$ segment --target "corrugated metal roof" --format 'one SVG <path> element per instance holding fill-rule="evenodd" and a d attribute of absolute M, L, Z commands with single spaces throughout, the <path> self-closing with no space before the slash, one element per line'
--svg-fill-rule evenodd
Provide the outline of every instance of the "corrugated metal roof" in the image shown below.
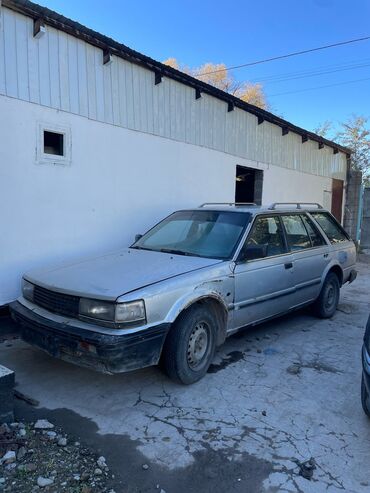
<path fill-rule="evenodd" d="M 26 0 L 2 0 L 1 4 L 9 8 L 22 13 L 35 19 L 40 19 L 46 24 L 81 39 L 94 46 L 98 47 L 124 59 L 142 66 L 156 73 L 159 81 L 162 76 L 168 77 L 193 88 L 196 90 L 210 95 L 257 116 L 260 122 L 267 121 L 281 127 L 283 132 L 291 131 L 302 136 L 302 142 L 308 139 L 315 141 L 320 145 L 325 145 L 332 148 L 335 152 L 340 151 L 350 156 L 351 150 L 336 143 L 295 125 L 267 111 L 245 102 L 240 99 L 173 68 L 168 66 L 130 48 L 125 45 L 86 27 L 47 8 Z"/>

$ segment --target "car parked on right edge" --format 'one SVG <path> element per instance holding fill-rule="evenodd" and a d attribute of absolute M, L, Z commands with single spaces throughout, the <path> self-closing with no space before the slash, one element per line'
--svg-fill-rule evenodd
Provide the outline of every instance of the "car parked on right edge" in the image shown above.
<path fill-rule="evenodd" d="M 369 316 L 365 332 L 362 350 L 362 366 L 363 368 L 361 386 L 361 400 L 363 409 L 366 415 L 370 418 L 370 316 Z"/>

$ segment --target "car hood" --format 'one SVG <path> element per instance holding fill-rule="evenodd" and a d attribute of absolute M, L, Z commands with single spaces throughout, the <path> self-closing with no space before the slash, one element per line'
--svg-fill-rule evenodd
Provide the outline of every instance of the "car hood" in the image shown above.
<path fill-rule="evenodd" d="M 222 262 L 221 260 L 178 255 L 144 250 L 126 249 L 126 250 L 78 262 L 65 266 L 28 272 L 24 277 L 31 282 L 52 290 L 80 296 L 111 300 L 135 290 L 179 275 Z"/>

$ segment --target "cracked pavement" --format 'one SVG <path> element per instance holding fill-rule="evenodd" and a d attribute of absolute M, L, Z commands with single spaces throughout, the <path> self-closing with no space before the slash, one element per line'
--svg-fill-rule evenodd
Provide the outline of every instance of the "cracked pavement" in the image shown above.
<path fill-rule="evenodd" d="M 116 493 L 158 491 L 157 485 L 168 493 L 194 492 L 329 493 L 343 492 L 364 493 L 370 491 L 370 479 L 367 466 L 370 461 L 370 422 L 362 412 L 360 398 L 361 358 L 360 352 L 365 325 L 369 312 L 370 265 L 359 264 L 359 277 L 353 284 L 342 289 L 339 309 L 332 320 L 318 320 L 307 309 L 242 332 L 228 339 L 219 350 L 207 376 L 195 385 L 186 387 L 171 383 L 157 367 L 113 376 L 99 374 L 56 360 L 18 340 L 0 344 L 0 362 L 16 372 L 17 389 L 40 403 L 34 408 L 18 401 L 16 411 L 19 416 L 47 417 L 104 454 L 115 476 Z M 312 458 L 316 461 L 311 481 L 299 475 L 299 464 Z M 150 465 L 147 471 L 142 470 L 142 463 Z"/>

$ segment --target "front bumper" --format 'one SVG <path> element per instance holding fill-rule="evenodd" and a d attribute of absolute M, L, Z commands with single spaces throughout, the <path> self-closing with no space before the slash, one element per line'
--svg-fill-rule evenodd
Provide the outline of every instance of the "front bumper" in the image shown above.
<path fill-rule="evenodd" d="M 53 321 L 36 314 L 18 302 L 10 303 L 10 309 L 13 319 L 21 325 L 21 336 L 24 341 L 45 351 L 53 356 L 72 363 L 106 373 L 120 373 L 158 364 L 165 338 L 170 328 L 170 324 L 162 324 L 134 333 L 122 335 L 108 335 L 62 323 Z"/>
<path fill-rule="evenodd" d="M 362 350 L 362 358 L 363 376 L 364 382 L 367 390 L 367 394 L 370 395 L 370 355 L 366 349 L 365 345 L 363 345 Z"/>

